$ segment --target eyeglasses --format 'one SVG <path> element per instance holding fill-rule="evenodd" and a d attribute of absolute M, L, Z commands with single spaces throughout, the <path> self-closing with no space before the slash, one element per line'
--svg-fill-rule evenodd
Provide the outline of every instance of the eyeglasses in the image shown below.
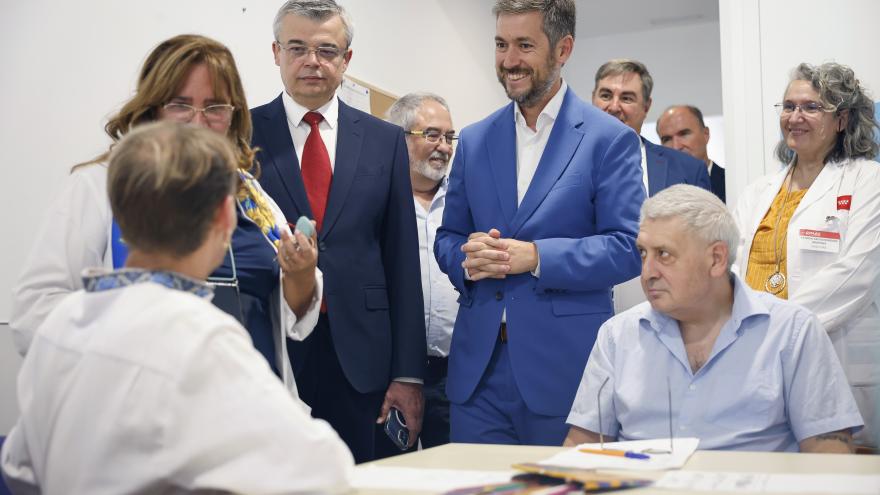
<path fill-rule="evenodd" d="M 228 104 L 218 104 L 212 105 L 202 108 L 197 108 L 187 104 L 181 103 L 168 103 L 163 107 L 167 116 L 172 119 L 183 122 L 190 122 L 195 116 L 197 112 L 201 112 L 208 123 L 213 124 L 225 124 L 230 123 L 235 107 Z"/>
<path fill-rule="evenodd" d="M 819 102 L 810 101 L 801 104 L 797 104 L 790 102 L 777 103 L 774 106 L 778 114 L 789 116 L 799 109 L 803 114 L 811 116 L 816 116 L 824 112 L 833 112 L 837 109 L 833 107 L 830 108 Z"/>
<path fill-rule="evenodd" d="M 313 48 L 300 44 L 294 44 L 282 45 L 280 42 L 276 41 L 276 45 L 282 50 L 286 51 L 291 58 L 298 59 L 309 55 L 313 53 L 317 56 L 317 58 L 326 62 L 333 62 L 344 52 L 337 47 L 329 46 L 321 46 Z"/>
<path fill-rule="evenodd" d="M 405 131 L 406 135 L 422 136 L 428 143 L 435 144 L 439 143 L 441 139 L 445 141 L 445 143 L 451 146 L 459 137 L 452 131 L 448 132 L 444 134 L 437 130 L 433 130 L 429 129 L 424 131 Z"/>
<path fill-rule="evenodd" d="M 672 406 L 671 381 L 668 375 L 666 379 L 667 383 L 668 415 L 669 439 L 669 450 L 654 448 L 641 449 L 640 453 L 647 454 L 670 454 L 674 453 L 674 441 L 673 437 L 674 433 L 673 429 Z M 604 450 L 604 440 L 602 414 L 602 401 L 601 399 L 602 391 L 612 377 L 608 376 L 602 383 L 598 390 L 596 399 L 599 428 L 598 434 L 599 436 L 600 450 Z"/>

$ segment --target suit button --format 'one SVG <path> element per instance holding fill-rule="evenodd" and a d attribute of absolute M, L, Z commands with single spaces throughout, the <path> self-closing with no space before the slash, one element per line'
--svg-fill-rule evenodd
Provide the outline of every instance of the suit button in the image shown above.
<path fill-rule="evenodd" d="M 497 291 L 495 296 L 496 300 L 501 301 L 503 298 L 503 294 L 501 291 Z"/>
<path fill-rule="evenodd" d="M 320 251 L 324 251 L 326 250 L 326 246 L 325 242 L 321 241 L 318 244 L 318 250 Z"/>

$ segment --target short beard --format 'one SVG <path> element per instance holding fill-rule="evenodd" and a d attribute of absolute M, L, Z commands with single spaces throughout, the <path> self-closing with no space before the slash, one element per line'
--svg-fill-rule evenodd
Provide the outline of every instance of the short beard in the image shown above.
<path fill-rule="evenodd" d="M 548 93 L 560 75 L 561 69 L 554 66 L 556 61 L 552 54 L 548 58 L 545 65 L 547 75 L 546 79 L 540 80 L 533 80 L 533 85 L 530 90 L 518 96 L 511 95 L 505 83 L 504 75 L 509 72 L 520 72 L 517 70 L 510 70 L 500 69 L 498 75 L 498 79 L 510 99 L 518 104 L 523 108 L 531 108 L 541 101 Z M 534 69 L 529 71 L 533 75 L 535 74 Z"/>
<path fill-rule="evenodd" d="M 440 152 L 436 151 L 426 160 L 420 160 L 413 163 L 413 167 L 417 173 L 432 181 L 439 181 L 445 177 L 448 171 L 448 162 L 449 156 L 434 156 Z M 431 165 L 430 160 L 432 157 L 437 158 L 445 158 L 447 162 L 447 165 L 441 169 L 436 169 Z"/>

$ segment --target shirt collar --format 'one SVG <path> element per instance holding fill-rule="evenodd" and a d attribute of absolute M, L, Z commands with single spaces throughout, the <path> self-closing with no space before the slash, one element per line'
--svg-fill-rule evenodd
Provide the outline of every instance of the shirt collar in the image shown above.
<path fill-rule="evenodd" d="M 289 124 L 295 127 L 300 125 L 305 114 L 311 110 L 297 103 L 286 91 L 282 93 L 282 100 Z M 321 114 L 331 129 L 336 128 L 338 120 L 338 112 L 339 108 L 337 95 L 335 95 L 326 103 L 314 111 Z"/>
<path fill-rule="evenodd" d="M 178 273 L 167 271 L 125 268 L 119 270 L 109 271 L 101 269 L 91 269 L 84 272 L 82 278 L 86 292 L 99 292 L 121 288 L 149 282 L 156 283 L 172 289 L 193 294 L 202 298 L 209 299 L 213 296 L 213 289 L 203 281 L 196 280 Z"/>
<path fill-rule="evenodd" d="M 739 329 L 743 321 L 753 316 L 760 315 L 769 315 L 769 309 L 759 298 L 758 293 L 747 287 L 738 275 L 731 273 L 730 277 L 733 284 L 734 298 L 730 319 L 734 323 L 730 326 L 735 329 Z M 678 326 L 676 320 L 661 312 L 654 309 L 648 304 L 638 320 L 645 320 L 652 330 L 659 333 L 671 324 Z"/>
<path fill-rule="evenodd" d="M 559 90 L 555 94 L 542 110 L 539 115 L 536 123 L 536 127 L 540 127 L 544 122 L 551 123 L 555 121 L 560 111 L 564 97 L 568 87 L 566 82 L 562 80 Z M 515 123 L 526 127 L 526 120 L 518 104 L 514 104 L 514 115 Z"/>

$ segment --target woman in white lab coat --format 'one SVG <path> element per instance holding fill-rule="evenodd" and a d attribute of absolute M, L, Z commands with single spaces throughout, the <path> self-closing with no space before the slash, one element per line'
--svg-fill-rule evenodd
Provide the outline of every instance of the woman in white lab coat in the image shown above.
<path fill-rule="evenodd" d="M 228 257 L 211 276 L 223 285 L 215 291 L 214 304 L 239 319 L 250 334 L 255 347 L 294 394 L 296 388 L 286 346 L 287 337 L 300 340 L 309 335 L 318 319 L 323 279 L 317 267 L 317 243 L 299 233 L 288 237 L 285 216 L 255 180 L 260 172 L 250 145 L 252 127 L 243 85 L 230 49 L 217 41 L 200 35 L 182 34 L 159 43 L 145 59 L 134 94 L 109 121 L 104 129 L 115 143 L 138 125 L 160 120 L 184 122 L 209 129 L 226 136 L 235 146 L 240 172 L 237 208 L 239 224 L 234 232 Z M 43 224 L 34 234 L 34 246 L 13 289 L 11 328 L 19 352 L 24 356 L 37 329 L 65 296 L 83 287 L 81 272 L 90 267 L 119 268 L 125 261 L 125 245 L 117 234 L 106 192 L 108 151 L 90 162 L 75 166 L 61 192 L 53 201 Z"/>
<path fill-rule="evenodd" d="M 834 63 L 827 63 L 820 66 L 800 65 L 794 70 L 782 102 L 777 105 L 783 137 L 777 146 L 776 155 L 786 166 L 780 171 L 758 180 L 747 188 L 737 206 L 735 214 L 742 236 L 737 256 L 739 272 L 751 287 L 802 304 L 817 315 L 832 340 L 866 424 L 855 440 L 862 445 L 876 446 L 880 428 L 876 416 L 880 394 L 880 245 L 880 164 L 871 160 L 879 153 L 873 132 L 878 126 L 874 113 L 874 105 L 850 68 Z"/>

